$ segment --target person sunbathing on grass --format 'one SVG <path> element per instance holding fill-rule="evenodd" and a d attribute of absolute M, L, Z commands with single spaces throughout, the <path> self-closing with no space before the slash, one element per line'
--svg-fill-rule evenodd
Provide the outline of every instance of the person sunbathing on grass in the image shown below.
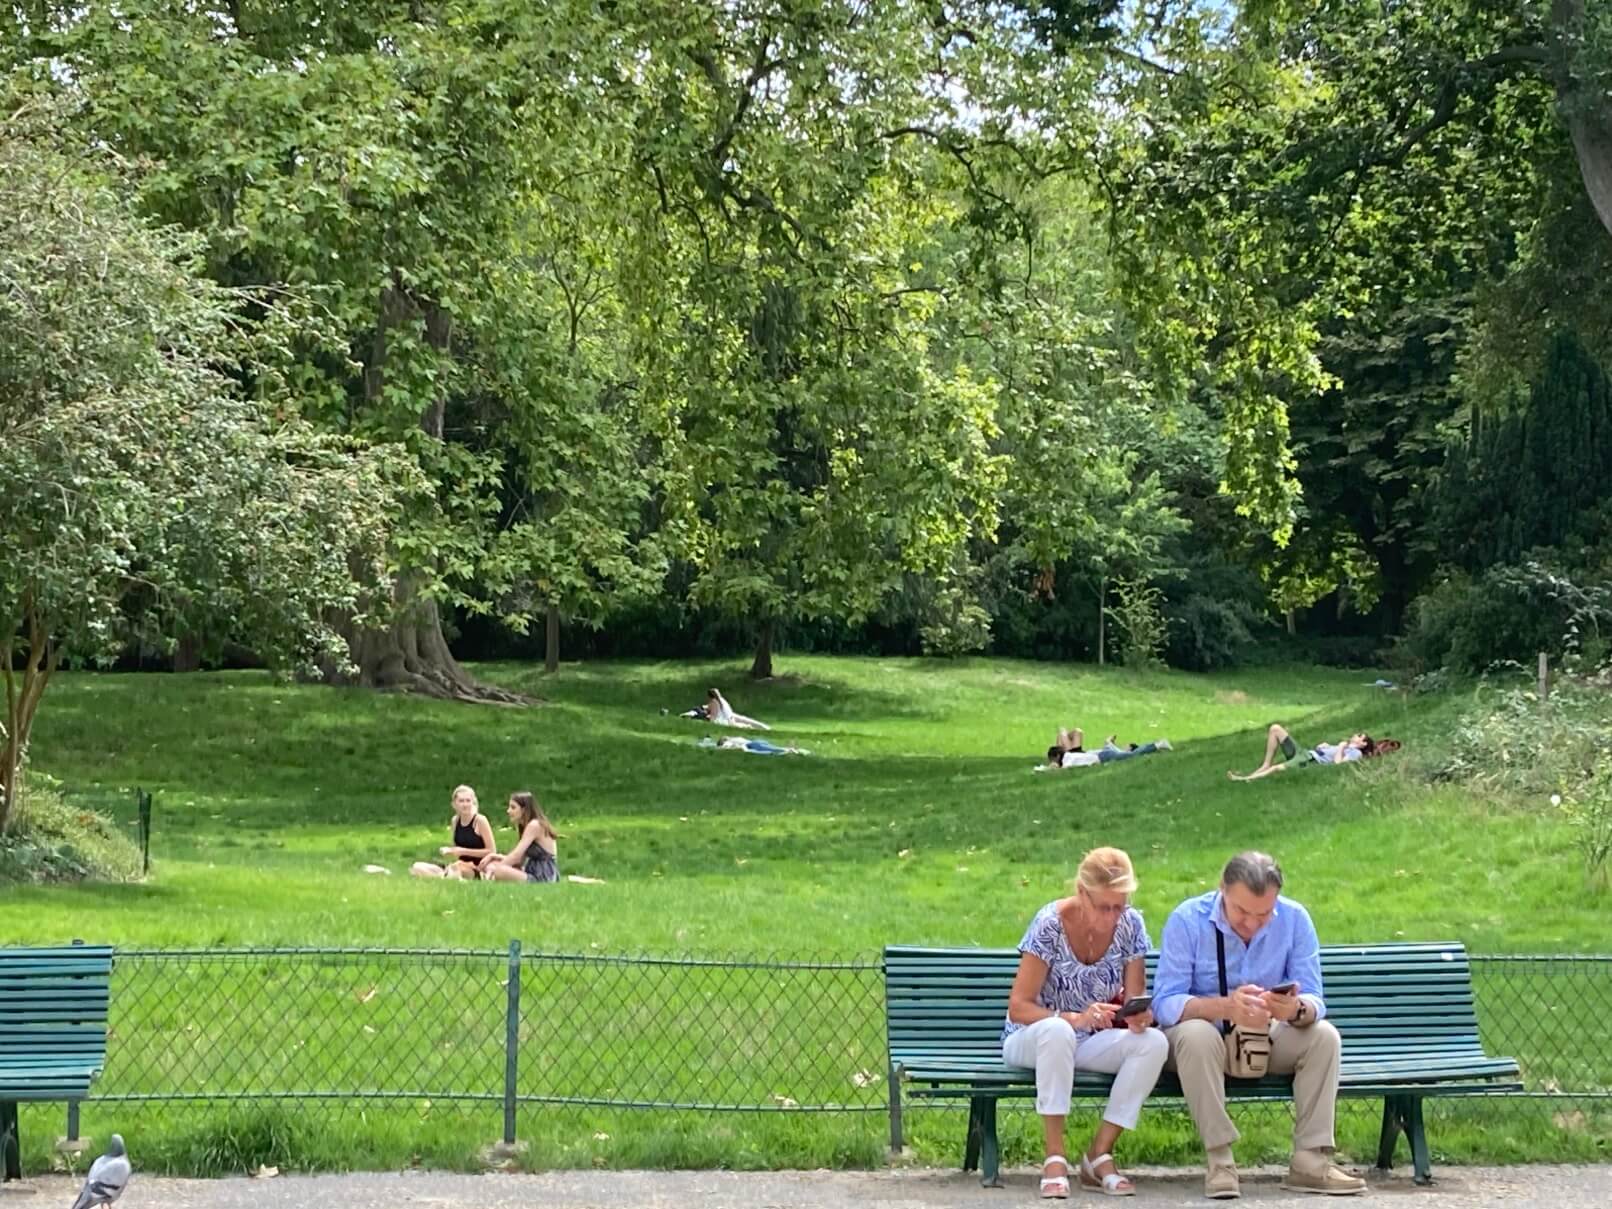
<path fill-rule="evenodd" d="M 1356 733 L 1336 743 L 1323 743 L 1301 751 L 1287 730 L 1280 724 L 1272 724 L 1268 730 L 1264 761 L 1247 775 L 1228 770 L 1227 777 L 1235 782 L 1259 779 L 1274 773 L 1315 764 L 1328 765 L 1355 762 L 1378 754 L 1378 745 L 1368 734 Z M 1282 753 L 1282 760 L 1278 762 L 1275 758 L 1278 751 Z M 1397 749 L 1398 744 L 1394 743 L 1390 750 Z"/>
<path fill-rule="evenodd" d="M 704 716 L 709 721 L 719 725 L 745 729 L 771 730 L 769 726 L 757 720 L 736 712 L 717 689 L 713 687 L 708 690 Z"/>
<path fill-rule="evenodd" d="M 517 830 L 519 840 L 510 852 L 501 856 L 495 853 L 483 858 L 481 865 L 481 875 L 486 880 L 509 882 L 550 883 L 559 881 L 557 862 L 557 841 L 559 837 L 533 793 L 521 790 L 511 795 L 507 805 L 508 817 Z"/>
<path fill-rule="evenodd" d="M 1059 731 L 1057 741 L 1047 750 L 1047 764 L 1037 766 L 1035 771 L 1094 766 L 1170 750 L 1172 746 L 1166 737 L 1141 745 L 1132 744 L 1122 749 L 1116 742 L 1116 736 L 1110 735 L 1100 749 L 1094 752 L 1085 752 L 1083 742 L 1083 733 L 1078 727 Z"/>
<path fill-rule="evenodd" d="M 495 853 L 496 849 L 491 823 L 479 812 L 477 796 L 469 785 L 460 785 L 453 790 L 452 803 L 454 818 L 452 834 L 454 843 L 440 847 L 439 854 L 451 860 L 446 867 L 429 862 L 416 862 L 410 869 L 411 876 L 471 880 L 476 879 L 481 861 Z"/>
<path fill-rule="evenodd" d="M 724 737 L 720 741 L 708 736 L 698 741 L 698 746 L 708 749 L 744 751 L 753 754 L 776 755 L 809 755 L 809 750 L 793 745 L 778 745 L 762 739 L 750 739 L 737 736 Z"/>

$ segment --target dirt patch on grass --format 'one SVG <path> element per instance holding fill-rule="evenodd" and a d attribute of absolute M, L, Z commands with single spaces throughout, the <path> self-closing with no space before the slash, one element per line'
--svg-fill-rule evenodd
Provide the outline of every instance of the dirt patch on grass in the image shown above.
<path fill-rule="evenodd" d="M 1244 705 L 1250 702 L 1248 694 L 1241 690 L 1223 690 L 1215 692 L 1215 703 L 1226 705 Z"/>

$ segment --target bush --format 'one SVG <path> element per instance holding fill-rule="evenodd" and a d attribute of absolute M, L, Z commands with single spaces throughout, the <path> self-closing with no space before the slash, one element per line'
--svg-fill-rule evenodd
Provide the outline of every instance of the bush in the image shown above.
<path fill-rule="evenodd" d="M 1168 626 L 1162 610 L 1164 597 L 1161 589 L 1143 580 L 1122 580 L 1114 583 L 1115 605 L 1108 607 L 1108 615 L 1115 623 L 1122 662 L 1129 667 L 1146 669 L 1162 667 L 1162 655 L 1168 639 Z"/>
<path fill-rule="evenodd" d="M 1195 594 L 1170 609 L 1166 660 L 1172 666 L 1186 670 L 1204 672 L 1236 666 L 1246 660 L 1255 644 L 1253 628 L 1260 620 L 1258 614 L 1244 602 L 1224 600 Z"/>
<path fill-rule="evenodd" d="M 1273 625 L 1266 609 L 1266 591 L 1256 575 L 1249 569 L 1217 552 L 1188 556 L 1175 572 L 1162 581 L 1167 603 L 1163 606 L 1169 626 L 1165 657 L 1170 666 L 1192 671 L 1212 671 L 1241 665 L 1256 657 L 1261 638 L 1273 633 Z"/>
<path fill-rule="evenodd" d="M 1586 783 L 1603 752 L 1612 746 L 1612 706 L 1605 691 L 1586 681 L 1563 677 L 1553 689 L 1548 703 L 1542 706 L 1533 688 L 1511 687 L 1496 691 L 1491 684 L 1480 686 L 1474 706 L 1458 722 L 1433 770 L 1434 778 L 1455 780 L 1499 791 L 1542 796 Z"/>
<path fill-rule="evenodd" d="M 1604 879 L 1607 861 L 1612 852 L 1612 749 L 1612 702 L 1605 685 L 1583 678 L 1562 678 L 1543 704 L 1533 690 L 1514 686 L 1495 693 L 1487 686 L 1479 689 L 1479 701 L 1457 722 L 1445 751 L 1435 752 L 1427 769 L 1435 779 L 1453 780 L 1519 796 L 1526 802 L 1548 801 L 1573 823 L 1591 882 Z"/>
<path fill-rule="evenodd" d="M 0 836 L 0 882 L 43 883 L 89 880 L 130 881 L 141 876 L 140 852 L 112 820 L 97 812 L 74 806 L 63 799 L 56 781 L 37 772 L 29 772 L 25 796 L 6 833 Z"/>
<path fill-rule="evenodd" d="M 1577 843 L 1584 858 L 1587 880 L 1592 884 L 1607 885 L 1607 862 L 1612 855 L 1612 757 L 1602 755 L 1590 775 L 1578 787 L 1567 787 L 1567 792 L 1560 796 L 1562 809 L 1577 832 Z"/>
<path fill-rule="evenodd" d="M 1612 620 L 1607 585 L 1590 580 L 1577 582 L 1540 560 L 1530 560 L 1521 566 L 1497 565 L 1475 578 L 1461 572 L 1453 573 L 1413 603 L 1409 628 L 1404 640 L 1406 662 L 1427 669 L 1443 667 L 1462 674 L 1480 674 L 1506 662 L 1529 665 L 1540 651 L 1559 657 L 1565 654 L 1599 654 L 1604 646 L 1602 635 Z"/>
<path fill-rule="evenodd" d="M 1315 635 L 1285 636 L 1274 646 L 1282 662 L 1299 662 L 1328 667 L 1350 669 L 1370 669 L 1384 666 L 1383 640 L 1372 635 L 1332 634 Z"/>

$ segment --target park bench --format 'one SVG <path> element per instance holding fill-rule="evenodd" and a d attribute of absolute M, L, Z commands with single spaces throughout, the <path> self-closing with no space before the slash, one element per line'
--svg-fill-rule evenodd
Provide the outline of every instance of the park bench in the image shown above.
<path fill-rule="evenodd" d="M 1416 1183 L 1432 1182 L 1422 1107 L 1425 1097 L 1483 1095 L 1522 1091 L 1515 1059 L 1487 1057 L 1480 1042 L 1468 958 L 1460 943 L 1397 943 L 1372 946 L 1324 946 L 1320 954 L 1328 1016 L 1343 1036 L 1340 1098 L 1383 1098 L 1384 1106 L 1377 1166 L 1390 1167 L 1400 1133 L 1409 1138 Z M 963 1170 L 980 1168 L 985 1186 L 1000 1185 L 996 1115 L 998 1099 L 1034 1095 L 1034 1072 L 1003 1063 L 999 1038 L 1019 954 L 1013 949 L 890 947 L 885 949 L 884 962 L 892 1149 L 902 1149 L 902 1097 L 970 1101 Z M 1257 1080 L 1228 1080 L 1228 1099 L 1238 1101 L 1291 1100 L 1291 1076 L 1271 1076 Z M 1077 1098 L 1106 1098 L 1111 1076 L 1077 1071 L 1073 1090 Z M 1168 1070 L 1155 1089 L 1155 1096 L 1180 1097 L 1180 1085 Z M 1153 978 L 1156 954 L 1147 957 L 1149 986 Z"/>
<path fill-rule="evenodd" d="M 19 1103 L 27 1101 L 76 1101 L 85 1097 L 91 1083 L 102 1071 L 106 1052 L 109 991 L 113 952 L 111 947 L 74 945 L 70 947 L 0 949 L 0 1154 L 4 1161 L 4 1180 L 20 1179 Z"/>

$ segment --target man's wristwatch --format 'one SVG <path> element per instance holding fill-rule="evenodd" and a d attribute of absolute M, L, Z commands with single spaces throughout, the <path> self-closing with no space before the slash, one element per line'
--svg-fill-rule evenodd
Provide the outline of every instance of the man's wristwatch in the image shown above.
<path fill-rule="evenodd" d="M 1311 1015 L 1311 1008 L 1307 1001 L 1300 999 L 1297 1004 L 1294 1015 L 1290 1023 L 1295 1027 L 1303 1027 L 1313 1022 Z"/>

